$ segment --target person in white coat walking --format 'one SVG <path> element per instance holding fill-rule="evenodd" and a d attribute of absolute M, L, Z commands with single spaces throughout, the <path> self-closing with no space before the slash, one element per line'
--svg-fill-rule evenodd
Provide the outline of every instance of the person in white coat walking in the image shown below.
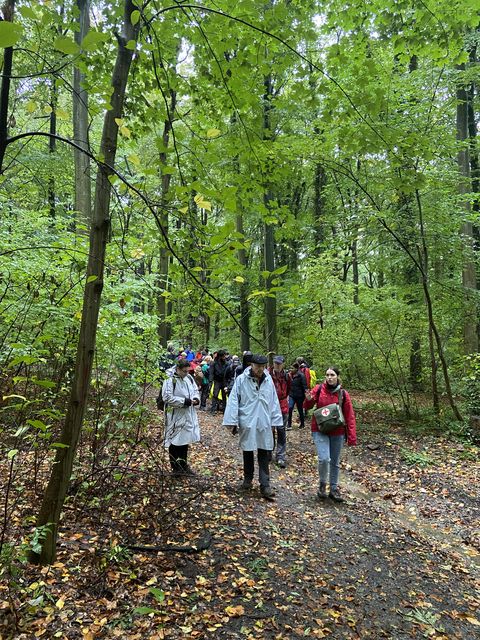
<path fill-rule="evenodd" d="M 269 465 L 274 444 L 272 427 L 283 427 L 283 419 L 277 394 L 271 376 L 266 373 L 267 357 L 257 354 L 252 356 L 251 366 L 247 367 L 245 371 L 236 378 L 228 400 L 223 420 L 223 425 L 231 429 L 233 434 L 239 433 L 240 446 L 243 452 L 244 478 L 241 488 L 245 490 L 251 489 L 254 475 L 254 451 L 257 450 L 257 454 L 261 495 L 267 499 L 273 499 L 274 492 L 270 485 Z"/>
<path fill-rule="evenodd" d="M 164 381 L 162 387 L 162 398 L 165 404 L 165 429 L 164 446 L 169 452 L 169 457 L 172 470 L 175 475 L 194 475 L 187 462 L 189 444 L 200 441 L 200 426 L 195 408 L 200 402 L 200 397 L 197 385 L 189 372 L 190 364 L 186 359 L 177 361 L 173 374 Z"/>

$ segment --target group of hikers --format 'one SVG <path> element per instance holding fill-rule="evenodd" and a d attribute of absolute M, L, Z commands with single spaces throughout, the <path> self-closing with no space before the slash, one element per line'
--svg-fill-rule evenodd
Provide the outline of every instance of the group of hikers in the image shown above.
<path fill-rule="evenodd" d="M 356 445 L 356 420 L 350 396 L 341 386 L 339 369 L 335 366 L 327 367 L 323 381 L 316 383 L 316 375 L 307 365 L 303 357 L 298 357 L 287 372 L 285 368 L 285 358 L 281 355 L 273 356 L 273 366 L 267 368 L 268 360 L 266 356 L 245 351 L 241 360 L 222 349 L 210 355 L 207 348 L 194 352 L 188 349 L 175 354 L 172 348 L 170 361 L 162 363 L 166 374 L 158 400 L 165 411 L 165 444 L 174 476 L 186 476 L 194 474 L 187 461 L 189 444 L 200 441 L 200 428 L 196 408 L 207 410 L 207 399 L 211 396 L 210 412 L 223 411 L 223 425 L 238 435 L 243 455 L 243 481 L 240 487 L 242 491 L 249 491 L 253 487 L 254 469 L 254 452 L 257 451 L 258 474 L 261 496 L 269 500 L 274 499 L 275 493 L 270 483 L 270 463 L 273 458 L 279 467 L 286 468 L 286 432 L 292 428 L 293 409 L 297 406 L 300 429 L 305 426 L 306 411 L 312 408 L 311 430 L 318 457 L 318 500 L 330 498 L 338 503 L 344 500 L 338 486 L 340 459 L 344 441 L 350 446 Z"/>

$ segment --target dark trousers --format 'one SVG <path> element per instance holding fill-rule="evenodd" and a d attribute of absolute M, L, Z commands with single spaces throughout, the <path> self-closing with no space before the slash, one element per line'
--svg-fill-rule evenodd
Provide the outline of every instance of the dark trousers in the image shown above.
<path fill-rule="evenodd" d="M 210 389 L 211 384 L 209 382 L 207 383 L 202 385 L 201 389 L 200 408 L 204 409 L 206 408 L 206 404 Z"/>
<path fill-rule="evenodd" d="M 288 423 L 288 427 L 291 428 L 292 424 L 292 416 L 294 407 L 297 406 L 298 411 L 300 420 L 300 427 L 305 427 L 305 422 L 303 405 L 304 399 L 289 397 L 289 408 Z"/>
<path fill-rule="evenodd" d="M 266 487 L 270 485 L 269 464 L 271 457 L 271 452 L 263 449 L 257 449 L 257 456 L 259 471 L 259 482 L 262 487 Z M 244 475 L 244 479 L 251 482 L 254 476 L 254 451 L 243 451 Z"/>
<path fill-rule="evenodd" d="M 288 414 L 284 413 L 286 414 L 282 414 L 283 422 L 283 427 L 272 427 L 272 430 L 274 438 L 274 449 L 276 449 L 276 453 L 275 457 L 277 462 L 281 461 L 285 462 L 286 454 L 286 429 L 288 422 Z"/>
<path fill-rule="evenodd" d="M 188 444 L 179 446 L 171 444 L 169 446 L 169 457 L 171 466 L 173 471 L 185 471 L 188 467 L 187 462 L 188 448 Z"/>
<path fill-rule="evenodd" d="M 218 399 L 217 399 L 219 391 L 221 391 L 221 397 L 222 399 L 220 405 L 220 409 L 225 409 L 226 403 L 226 394 L 223 381 L 214 380 L 213 385 L 213 393 L 211 411 L 214 412 L 217 410 L 217 405 L 219 405 Z"/>

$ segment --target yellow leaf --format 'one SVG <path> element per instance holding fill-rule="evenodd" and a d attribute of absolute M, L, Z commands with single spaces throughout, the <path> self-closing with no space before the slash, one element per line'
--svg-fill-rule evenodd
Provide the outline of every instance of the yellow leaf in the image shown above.
<path fill-rule="evenodd" d="M 234 281 L 240 283 L 244 283 L 245 281 L 245 279 L 241 276 L 236 276 L 234 279 Z"/>
<path fill-rule="evenodd" d="M 221 131 L 219 129 L 215 128 L 211 128 L 207 130 L 207 138 L 213 138 L 218 137 L 221 133 Z"/>
<path fill-rule="evenodd" d="M 142 248 L 137 248 L 131 251 L 131 257 L 135 259 L 143 258 L 142 257 L 146 254 L 145 253 Z"/>
<path fill-rule="evenodd" d="M 125 126 L 121 126 L 119 130 L 120 130 L 121 135 L 127 138 L 130 138 L 131 136 L 130 130 Z"/>
<path fill-rule="evenodd" d="M 225 612 L 231 617 L 238 617 L 244 614 L 244 607 L 240 605 L 236 606 L 228 606 L 225 608 Z"/>
<path fill-rule="evenodd" d="M 115 118 L 115 123 L 120 127 L 121 127 L 123 123 L 123 119 L 119 118 Z"/>
<path fill-rule="evenodd" d="M 478 619 L 471 617 L 466 617 L 466 620 L 472 624 L 476 626 L 480 626 L 480 622 Z"/>
<path fill-rule="evenodd" d="M 33 113 L 36 109 L 36 104 L 33 100 L 29 100 L 26 105 L 26 109 L 28 113 Z"/>
<path fill-rule="evenodd" d="M 64 606 L 65 602 L 61 597 L 56 603 L 56 607 L 61 610 Z"/>
<path fill-rule="evenodd" d="M 66 110 L 59 108 L 56 111 L 56 113 L 57 117 L 64 120 L 68 120 L 70 117 L 69 113 Z"/>
<path fill-rule="evenodd" d="M 187 213 L 188 211 L 188 206 L 184 207 L 183 207 L 178 210 L 182 213 Z"/>
<path fill-rule="evenodd" d="M 47 105 L 43 108 L 43 112 L 47 115 L 49 115 L 52 111 L 52 109 L 50 105 Z"/>
<path fill-rule="evenodd" d="M 137 167 L 141 164 L 141 162 L 139 156 L 136 154 L 130 154 L 127 158 L 129 161 Z"/>

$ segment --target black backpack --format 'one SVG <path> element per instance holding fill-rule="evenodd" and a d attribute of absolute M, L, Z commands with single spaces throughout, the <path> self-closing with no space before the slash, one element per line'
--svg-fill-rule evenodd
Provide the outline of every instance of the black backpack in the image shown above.
<path fill-rule="evenodd" d="M 162 389 L 161 387 L 159 394 L 156 399 L 156 405 L 158 410 L 160 411 L 164 411 L 165 409 L 165 403 L 162 396 Z M 173 380 L 173 392 L 175 391 L 176 381 L 174 377 Z"/>

